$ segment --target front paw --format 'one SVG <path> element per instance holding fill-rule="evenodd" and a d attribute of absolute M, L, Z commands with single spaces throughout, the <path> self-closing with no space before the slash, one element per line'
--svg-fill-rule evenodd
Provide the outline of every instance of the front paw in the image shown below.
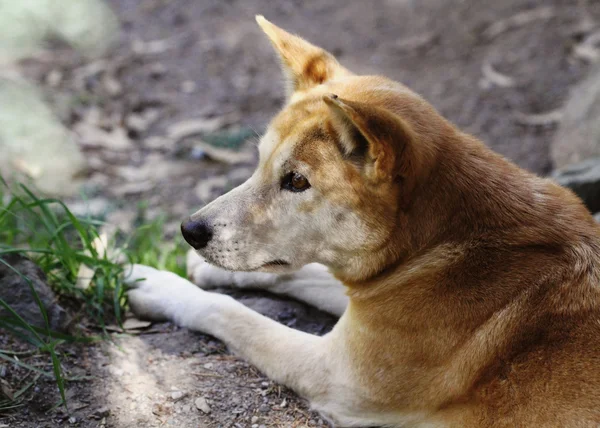
<path fill-rule="evenodd" d="M 209 333 L 210 317 L 218 313 L 233 301 L 229 296 L 206 292 L 202 290 L 187 280 L 171 272 L 158 270 L 148 266 L 136 264 L 125 267 L 125 282 L 129 285 L 128 298 L 131 310 L 137 317 L 154 321 L 172 321 L 182 326 Z"/>
<path fill-rule="evenodd" d="M 125 281 L 130 288 L 128 292 L 128 300 L 131 309 L 137 317 L 154 321 L 174 320 L 177 314 L 183 310 L 182 306 L 188 301 L 196 299 L 201 291 L 188 281 L 171 272 L 161 271 L 148 266 L 136 264 L 125 267 Z"/>

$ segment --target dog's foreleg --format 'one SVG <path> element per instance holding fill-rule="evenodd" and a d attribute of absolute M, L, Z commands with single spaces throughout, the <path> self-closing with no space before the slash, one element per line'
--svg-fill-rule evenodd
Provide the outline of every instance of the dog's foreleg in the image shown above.
<path fill-rule="evenodd" d="M 337 316 L 341 316 L 347 307 L 348 301 L 344 286 L 330 274 L 325 266 L 315 263 L 307 265 L 295 272 L 281 275 L 269 273 L 247 272 L 233 272 L 224 270 L 209 264 L 191 250 L 187 257 L 188 271 L 188 276 L 193 283 L 204 289 L 219 287 L 250 288 L 266 290 L 278 294 L 289 296 Z"/>
<path fill-rule="evenodd" d="M 223 341 L 232 350 L 249 361 L 269 377 L 290 387 L 310 399 L 317 399 L 328 391 L 328 367 L 330 358 L 325 358 L 328 350 L 326 343 L 327 339 L 291 329 L 255 312 L 228 296 L 204 291 L 182 278 L 172 273 L 153 269 L 146 266 L 134 265 L 128 269 L 127 281 L 132 287 L 128 294 L 130 305 L 135 314 L 141 317 L 156 320 L 170 320 L 184 327 L 210 334 Z"/>

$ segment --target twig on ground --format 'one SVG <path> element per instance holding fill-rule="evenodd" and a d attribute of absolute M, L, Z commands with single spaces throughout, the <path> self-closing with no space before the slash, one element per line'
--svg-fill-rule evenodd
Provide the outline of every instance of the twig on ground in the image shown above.
<path fill-rule="evenodd" d="M 600 42 L 600 30 L 590 34 L 580 43 L 574 46 L 573 50 L 573 54 L 576 58 L 584 60 L 590 62 L 597 62 L 600 58 L 600 48 L 597 46 Z"/>
<path fill-rule="evenodd" d="M 482 66 L 482 72 L 484 76 L 480 84 L 485 87 L 491 84 L 495 85 L 499 87 L 506 88 L 515 86 L 516 82 L 513 78 L 507 75 L 501 73 L 495 70 L 490 62 L 486 61 Z"/>
<path fill-rule="evenodd" d="M 548 112 L 536 114 L 527 114 L 519 112 L 515 113 L 515 119 L 519 124 L 531 126 L 545 126 L 552 125 L 558 123 L 562 120 L 563 116 L 562 109 L 556 109 Z"/>
<path fill-rule="evenodd" d="M 501 20 L 495 22 L 485 29 L 482 34 L 486 39 L 492 39 L 507 31 L 507 30 L 517 28 L 539 20 L 547 20 L 555 16 L 556 12 L 554 8 L 550 6 L 544 6 L 520 12 L 508 18 Z"/>

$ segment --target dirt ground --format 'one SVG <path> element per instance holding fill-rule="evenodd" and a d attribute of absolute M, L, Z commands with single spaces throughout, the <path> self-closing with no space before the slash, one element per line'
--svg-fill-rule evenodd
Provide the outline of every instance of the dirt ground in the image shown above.
<path fill-rule="evenodd" d="M 541 174 L 550 172 L 549 144 L 556 129 L 555 111 L 562 106 L 571 87 L 583 77 L 590 64 L 574 53 L 576 45 L 599 25 L 600 1 L 548 0 L 475 1 L 403 0 L 351 1 L 317 0 L 276 2 L 264 0 L 109 0 L 124 26 L 121 42 L 105 59 L 89 63 L 57 42 L 47 54 L 23 63 L 24 73 L 43 87 L 61 120 L 86 140 L 92 127 L 105 133 L 81 145 L 92 165 L 87 178 L 88 208 L 109 211 L 107 219 L 128 229 L 136 202 L 147 201 L 150 213 L 169 215 L 168 228 L 175 232 L 179 221 L 204 203 L 243 181 L 251 174 L 254 154 L 251 143 L 239 145 L 246 135 L 255 139 L 283 101 L 280 73 L 270 45 L 253 22 L 257 13 L 333 52 L 345 66 L 359 73 L 381 73 L 398 80 L 420 93 L 451 120 L 521 166 Z M 161 323 L 137 335 L 115 335 L 114 341 L 91 346 L 75 345 L 64 348 L 64 368 L 71 378 L 86 377 L 67 384 L 71 414 L 62 409 L 49 410 L 59 398 L 52 383 L 39 379 L 22 408 L 0 420 L 11 427 L 105 426 L 110 427 L 174 426 L 197 427 L 325 426 L 295 395 L 269 381 L 249 365 L 232 356 L 214 339 Z M 237 293 L 245 303 L 289 325 L 319 334 L 329 331 L 335 320 L 299 303 L 255 293 Z M 203 133 L 214 133 L 244 154 L 236 163 L 220 162 L 200 149 L 196 139 L 178 135 L 174 126 L 190 119 Z M 21 372 L 9 366 L 7 377 L 17 379 Z M 6 337 L 1 338 L 3 349 L 16 346 Z"/>

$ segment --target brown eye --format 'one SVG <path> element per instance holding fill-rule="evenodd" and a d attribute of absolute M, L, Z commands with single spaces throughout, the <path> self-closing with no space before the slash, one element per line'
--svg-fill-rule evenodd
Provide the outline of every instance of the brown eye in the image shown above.
<path fill-rule="evenodd" d="M 307 178 L 300 174 L 296 172 L 291 172 L 284 177 L 282 181 L 282 188 L 294 192 L 301 192 L 309 188 L 310 188 L 310 184 L 307 179 Z"/>

